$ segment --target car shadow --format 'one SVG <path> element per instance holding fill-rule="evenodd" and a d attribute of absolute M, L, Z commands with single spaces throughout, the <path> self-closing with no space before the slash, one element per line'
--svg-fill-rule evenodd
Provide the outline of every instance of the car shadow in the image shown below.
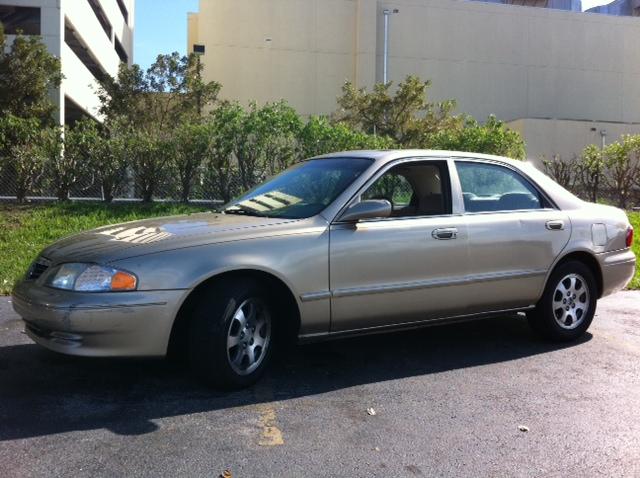
<path fill-rule="evenodd" d="M 159 427 L 152 420 L 162 418 L 315 395 L 354 386 L 412 377 L 513 360 L 581 344 L 591 339 L 590 333 L 572 344 L 552 344 L 535 339 L 522 317 L 506 317 L 393 333 L 346 339 L 294 347 L 288 354 L 277 359 L 264 379 L 253 388 L 232 392 L 216 391 L 202 385 L 190 376 L 187 370 L 163 360 L 86 359 L 55 354 L 33 344 L 0 347 L 0 441 L 33 437 L 79 430 L 107 429 L 121 435 L 139 435 L 152 432 Z"/>

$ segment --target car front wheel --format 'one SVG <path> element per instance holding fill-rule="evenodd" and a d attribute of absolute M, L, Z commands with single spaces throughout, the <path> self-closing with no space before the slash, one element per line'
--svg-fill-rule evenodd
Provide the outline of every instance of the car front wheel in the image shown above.
<path fill-rule="evenodd" d="M 224 388 L 239 388 L 248 386 L 256 382 L 263 373 L 269 361 L 274 343 L 273 307 L 263 289 L 257 282 L 250 279 L 219 284 L 202 295 L 194 310 L 189 333 L 189 355 L 192 368 L 205 380 L 216 386 Z"/>
<path fill-rule="evenodd" d="M 590 325 L 595 313 L 598 293 L 595 279 L 591 270 L 584 263 L 576 261 L 568 261 L 556 267 L 549 279 L 542 297 L 535 309 L 527 314 L 530 323 L 533 329 L 546 338 L 555 341 L 569 341 L 577 339 L 584 334 Z"/>

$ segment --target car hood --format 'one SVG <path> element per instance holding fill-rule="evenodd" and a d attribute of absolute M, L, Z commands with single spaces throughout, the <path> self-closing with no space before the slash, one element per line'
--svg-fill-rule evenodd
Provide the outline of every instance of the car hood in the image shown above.
<path fill-rule="evenodd" d="M 307 220 L 283 219 L 221 214 L 217 213 L 199 213 L 195 214 L 155 218 L 105 226 L 67 237 L 46 248 L 40 255 L 55 263 L 64 262 L 93 262 L 106 263 L 131 257 L 169 250 L 215 243 L 254 238 L 272 234 L 286 234 Z"/>

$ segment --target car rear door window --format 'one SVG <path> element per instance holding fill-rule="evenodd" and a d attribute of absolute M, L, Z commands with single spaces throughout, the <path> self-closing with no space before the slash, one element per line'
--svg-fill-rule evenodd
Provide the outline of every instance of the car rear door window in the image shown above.
<path fill-rule="evenodd" d="M 475 162 L 456 161 L 456 166 L 462 189 L 465 211 L 470 213 L 481 212 L 520 210 L 542 209 L 542 199 L 538 191 L 523 177 L 512 169 L 494 164 Z"/>

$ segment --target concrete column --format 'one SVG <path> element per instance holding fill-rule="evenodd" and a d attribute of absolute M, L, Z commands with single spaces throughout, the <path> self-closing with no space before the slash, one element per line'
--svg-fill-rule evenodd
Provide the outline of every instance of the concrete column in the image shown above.
<path fill-rule="evenodd" d="M 51 54 L 63 61 L 62 57 L 64 37 L 64 13 L 63 9 L 65 0 L 58 0 L 55 2 L 48 2 L 41 7 L 41 33 L 43 41 Z M 58 89 L 51 92 L 52 98 L 58 109 L 56 116 L 57 123 L 63 126 L 65 117 L 65 98 L 63 85 Z"/>

